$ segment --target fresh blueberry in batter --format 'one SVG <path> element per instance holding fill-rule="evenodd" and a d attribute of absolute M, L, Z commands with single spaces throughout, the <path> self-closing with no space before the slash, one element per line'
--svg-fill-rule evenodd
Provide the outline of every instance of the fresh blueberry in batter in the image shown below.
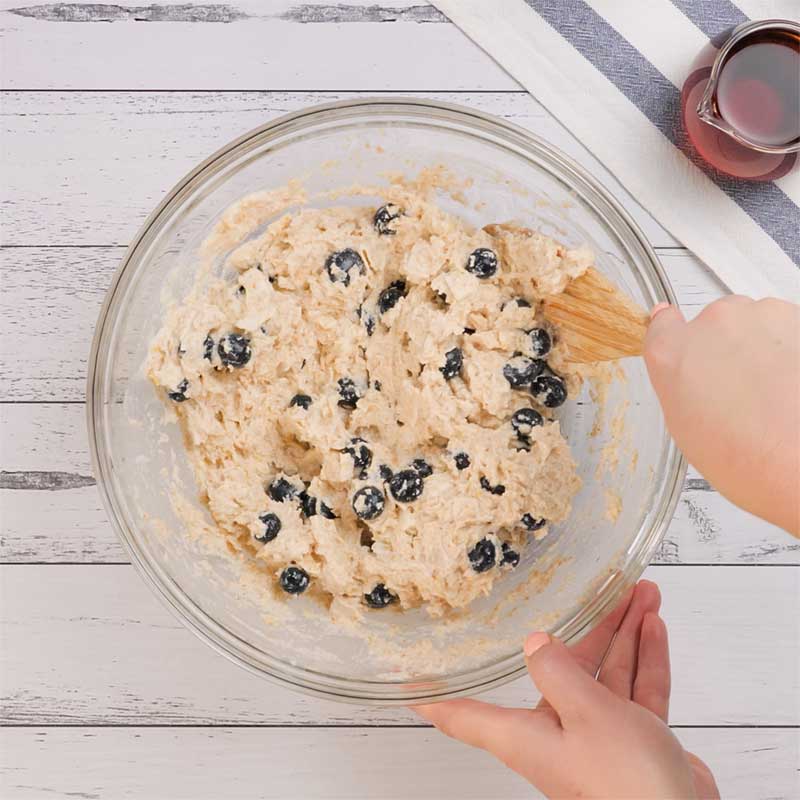
<path fill-rule="evenodd" d="M 472 569 L 477 573 L 484 573 L 496 565 L 496 548 L 494 543 L 487 538 L 483 538 L 476 543 L 472 549 L 468 552 L 468 556 Z"/>
<path fill-rule="evenodd" d="M 280 575 L 280 585 L 283 590 L 290 594 L 301 594 L 308 588 L 310 580 L 308 575 L 302 568 L 295 566 L 287 566 Z"/>
<path fill-rule="evenodd" d="M 420 457 L 412 461 L 412 466 L 423 479 L 430 476 L 433 472 L 433 469 L 430 464 Z"/>
<path fill-rule="evenodd" d="M 478 248 L 471 253 L 466 264 L 466 270 L 481 279 L 486 279 L 494 275 L 497 271 L 498 261 L 496 254 L 490 248 Z"/>
<path fill-rule="evenodd" d="M 209 361 L 213 360 L 212 359 L 215 343 L 210 333 L 206 337 L 203 343 L 203 357 Z"/>
<path fill-rule="evenodd" d="M 297 394 L 290 400 L 290 407 L 297 406 L 307 410 L 310 406 L 312 404 L 312 400 L 310 396 L 303 394 Z"/>
<path fill-rule="evenodd" d="M 549 333 L 544 328 L 535 328 L 527 332 L 531 345 L 532 354 L 537 358 L 545 358 L 549 353 L 552 346 L 552 341 Z"/>
<path fill-rule="evenodd" d="M 403 280 L 396 280 L 388 285 L 381 293 L 378 300 L 378 309 L 382 314 L 387 312 L 396 305 L 399 300 L 406 296 L 407 290 L 406 282 Z"/>
<path fill-rule="evenodd" d="M 295 497 L 298 493 L 298 489 L 285 478 L 276 478 L 269 486 L 267 490 L 268 494 L 274 501 L 283 503 L 287 500 Z"/>
<path fill-rule="evenodd" d="M 507 565 L 513 568 L 519 564 L 520 556 L 518 552 L 512 549 L 508 543 L 504 542 L 502 544 L 502 552 L 501 565 Z"/>
<path fill-rule="evenodd" d="M 372 591 L 364 595 L 364 599 L 367 605 L 372 608 L 377 609 L 383 608 L 397 601 L 398 597 L 386 588 L 383 583 L 379 583 L 374 587 Z"/>
<path fill-rule="evenodd" d="M 539 412 L 531 408 L 524 407 L 515 411 L 511 418 L 511 425 L 518 437 L 526 439 L 532 432 L 533 428 L 543 424 L 543 417 Z"/>
<path fill-rule="evenodd" d="M 360 438 L 352 438 L 350 446 L 344 448 L 344 452 L 350 455 L 353 461 L 355 468 L 361 471 L 365 471 L 371 466 L 373 455 L 372 450 L 368 447 L 364 440 Z"/>
<path fill-rule="evenodd" d="M 223 365 L 235 368 L 240 368 L 246 365 L 250 360 L 252 353 L 248 339 L 241 335 L 236 333 L 230 333 L 221 338 L 217 346 L 217 351 Z"/>
<path fill-rule="evenodd" d="M 317 513 L 317 499 L 305 490 L 302 490 L 298 495 L 302 514 L 307 518 L 314 517 Z"/>
<path fill-rule="evenodd" d="M 564 382 L 558 377 L 554 375 L 541 375 L 535 379 L 531 385 L 531 392 L 537 401 L 541 403 L 548 408 L 554 408 L 563 404 L 567 398 L 567 391 Z"/>
<path fill-rule="evenodd" d="M 381 477 L 384 481 L 388 481 L 393 477 L 393 472 L 391 468 L 387 465 L 384 464 L 379 466 L 379 473 Z"/>
<path fill-rule="evenodd" d="M 507 488 L 502 484 L 498 484 L 494 486 L 491 485 L 487 478 L 480 476 L 480 482 L 481 488 L 490 493 L 494 495 L 500 496 L 504 494 Z"/>
<path fill-rule="evenodd" d="M 463 364 L 463 354 L 460 348 L 453 348 L 445 354 L 445 361 L 444 366 L 439 369 L 446 380 L 450 380 L 460 374 Z"/>
<path fill-rule="evenodd" d="M 531 303 L 524 298 L 516 298 L 515 302 L 518 307 L 525 308 L 531 308 Z"/>
<path fill-rule="evenodd" d="M 390 224 L 403 215 L 403 210 L 393 203 L 387 203 L 376 210 L 373 219 L 373 225 L 379 235 L 395 235 L 397 230 Z"/>
<path fill-rule="evenodd" d="M 351 278 L 350 273 L 354 268 L 363 275 L 365 272 L 365 266 L 362 258 L 354 249 L 348 248 L 330 254 L 325 261 L 325 268 L 329 277 L 332 282 L 342 283 L 347 287 L 350 283 Z"/>
<path fill-rule="evenodd" d="M 465 335 L 472 335 L 476 332 L 476 328 L 466 327 L 462 330 Z"/>
<path fill-rule="evenodd" d="M 320 501 L 320 512 L 321 516 L 325 518 L 330 520 L 337 519 L 337 515 L 335 513 L 324 501 Z"/>
<path fill-rule="evenodd" d="M 168 398 L 173 401 L 179 403 L 187 400 L 186 392 L 188 391 L 189 383 L 187 379 L 183 379 L 174 391 L 168 392 Z"/>
<path fill-rule="evenodd" d="M 260 543 L 266 543 L 275 539 L 280 531 L 282 526 L 281 521 L 277 515 L 271 512 L 267 512 L 259 516 L 259 520 L 264 524 L 264 530 L 260 533 L 253 537 Z"/>
<path fill-rule="evenodd" d="M 464 452 L 460 452 L 456 454 L 454 458 L 456 466 L 459 471 L 466 469 L 470 466 L 470 459 L 468 454 Z"/>
<path fill-rule="evenodd" d="M 424 487 L 423 477 L 415 470 L 411 469 L 406 469 L 398 472 L 389 479 L 389 488 L 394 498 L 399 502 L 412 502 L 420 497 L 423 491 Z"/>
<path fill-rule="evenodd" d="M 503 366 L 503 374 L 506 379 L 512 388 L 521 388 L 530 384 L 537 376 L 541 374 L 545 367 L 545 362 L 538 360 L 529 358 L 520 354 L 516 354 Z"/>
<path fill-rule="evenodd" d="M 351 378 L 342 378 L 338 380 L 338 390 L 340 397 L 338 404 L 341 407 L 349 409 L 355 409 L 360 397 L 354 382 Z"/>
<path fill-rule="evenodd" d="M 383 512 L 385 505 L 385 498 L 383 492 L 378 488 L 374 486 L 364 486 L 355 493 L 352 500 L 352 506 L 355 513 L 361 520 L 371 520 L 376 518 Z"/>
<path fill-rule="evenodd" d="M 534 518 L 530 513 L 524 513 L 521 519 L 522 525 L 529 531 L 533 532 L 541 529 L 547 524 L 547 520 L 543 518 Z"/>

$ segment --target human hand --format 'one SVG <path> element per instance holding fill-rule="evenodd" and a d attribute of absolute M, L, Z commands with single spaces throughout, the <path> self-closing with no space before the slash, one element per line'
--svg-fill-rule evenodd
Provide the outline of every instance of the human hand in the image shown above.
<path fill-rule="evenodd" d="M 739 296 L 728 296 L 707 306 L 696 318 L 687 324 L 677 307 L 656 306 L 645 343 L 644 355 L 651 380 L 662 406 L 670 433 L 690 463 L 726 497 L 744 509 L 786 529 L 795 536 L 800 536 L 800 306 L 776 299 L 755 301 Z"/>
<path fill-rule="evenodd" d="M 474 700 L 458 700 L 414 707 L 417 712 L 447 735 L 490 752 L 551 798 L 665 798 L 720 798 L 711 772 L 701 760 L 685 751 L 667 726 L 670 686 L 669 656 L 666 627 L 658 615 L 660 595 L 657 585 L 644 580 L 626 594 L 619 606 L 578 644 L 571 648 L 541 632 L 530 635 L 524 644 L 529 673 L 544 697 L 535 709 L 509 709 Z"/>

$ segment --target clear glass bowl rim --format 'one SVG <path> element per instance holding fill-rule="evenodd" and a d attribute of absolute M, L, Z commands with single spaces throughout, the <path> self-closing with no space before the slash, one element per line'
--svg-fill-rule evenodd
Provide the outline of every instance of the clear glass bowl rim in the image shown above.
<path fill-rule="evenodd" d="M 378 682 L 344 679 L 300 668 L 262 652 L 216 622 L 189 598 L 158 563 L 148 558 L 120 509 L 115 494 L 113 465 L 105 443 L 102 396 L 108 363 L 109 335 L 121 307 L 119 299 L 132 279 L 131 264 L 190 193 L 197 191 L 223 168 L 259 146 L 287 134 L 308 136 L 315 125 L 339 121 L 370 121 L 370 116 L 412 118 L 416 125 L 439 123 L 460 133 L 483 134 L 542 165 L 547 164 L 553 176 L 570 185 L 637 257 L 636 262 L 660 300 L 676 304 L 676 297 L 651 245 L 625 209 L 586 170 L 553 146 L 523 128 L 483 112 L 454 104 L 409 97 L 368 97 L 315 105 L 280 117 L 250 131 L 218 150 L 180 180 L 146 219 L 126 251 L 113 278 L 100 311 L 90 354 L 87 379 L 87 426 L 93 470 L 108 518 L 140 575 L 162 601 L 197 636 L 234 663 L 261 677 L 313 696 L 364 705 L 406 705 L 444 700 L 475 694 L 505 684 L 527 671 L 521 650 L 484 667 L 428 684 Z M 671 440 L 667 441 L 664 474 L 654 477 L 661 485 L 650 528 L 636 532 L 637 548 L 628 551 L 624 567 L 612 574 L 589 601 L 554 624 L 551 632 L 567 643 L 576 641 L 604 617 L 644 571 L 665 533 L 675 511 L 686 472 L 686 462 Z"/>

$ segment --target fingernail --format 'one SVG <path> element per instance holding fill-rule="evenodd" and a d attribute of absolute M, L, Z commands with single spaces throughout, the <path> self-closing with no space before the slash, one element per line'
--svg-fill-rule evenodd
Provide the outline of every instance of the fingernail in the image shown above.
<path fill-rule="evenodd" d="M 660 312 L 670 307 L 670 303 L 662 302 L 653 307 L 650 313 L 651 320 L 655 318 Z"/>
<path fill-rule="evenodd" d="M 536 632 L 528 636 L 523 647 L 525 657 L 529 658 L 542 647 L 550 643 L 550 637 L 548 634 L 541 632 Z"/>

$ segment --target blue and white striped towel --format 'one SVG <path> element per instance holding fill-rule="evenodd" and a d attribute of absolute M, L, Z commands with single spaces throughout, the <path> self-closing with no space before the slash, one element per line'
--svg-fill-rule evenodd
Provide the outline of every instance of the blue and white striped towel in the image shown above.
<path fill-rule="evenodd" d="M 694 58 L 713 36 L 750 18 L 797 18 L 800 0 L 721 0 L 432 0 L 433 4 L 485 50 L 571 131 L 676 238 L 700 257 L 732 291 L 753 297 L 780 296 L 798 301 L 800 297 L 800 177 L 799 171 L 772 182 L 749 183 L 706 172 L 691 162 L 677 146 L 680 135 L 680 88 Z"/>

